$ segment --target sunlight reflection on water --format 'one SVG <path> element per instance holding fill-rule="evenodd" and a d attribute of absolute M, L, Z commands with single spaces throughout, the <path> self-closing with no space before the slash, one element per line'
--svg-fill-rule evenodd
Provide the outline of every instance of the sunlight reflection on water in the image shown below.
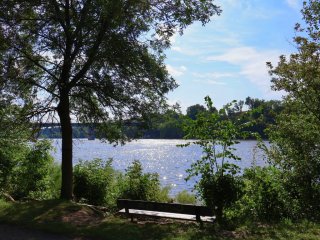
<path fill-rule="evenodd" d="M 142 164 L 145 172 L 154 172 L 158 173 L 162 186 L 172 186 L 171 194 L 173 195 L 185 189 L 191 191 L 196 180 L 185 181 L 186 171 L 192 163 L 201 158 L 202 152 L 201 147 L 193 145 L 183 148 L 175 146 L 178 144 L 185 144 L 186 140 L 172 140 L 144 139 L 130 142 L 123 146 L 114 146 L 110 144 L 103 143 L 98 140 L 91 141 L 86 139 L 74 139 L 73 159 L 75 164 L 80 160 L 90 160 L 95 158 L 99 158 L 106 160 L 113 157 L 113 167 L 118 170 L 123 171 L 131 164 L 133 160 L 139 160 Z M 261 166 L 266 165 L 262 151 L 256 148 L 256 141 L 242 141 L 235 146 L 237 155 L 243 159 L 237 163 L 242 169 L 251 166 L 254 158 L 257 165 Z M 57 162 L 61 162 L 61 139 L 56 139 L 52 141 L 56 149 L 53 155 Z"/>

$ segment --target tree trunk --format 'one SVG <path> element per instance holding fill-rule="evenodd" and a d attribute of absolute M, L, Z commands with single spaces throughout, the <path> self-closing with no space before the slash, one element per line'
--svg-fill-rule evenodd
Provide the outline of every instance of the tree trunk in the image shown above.
<path fill-rule="evenodd" d="M 73 178 L 72 149 L 73 149 L 72 142 L 72 128 L 70 114 L 70 105 L 69 98 L 68 94 L 62 94 L 61 95 L 60 102 L 57 109 L 60 120 L 61 127 L 62 141 L 62 165 L 61 163 L 62 175 L 61 192 L 60 199 L 73 200 Z"/>

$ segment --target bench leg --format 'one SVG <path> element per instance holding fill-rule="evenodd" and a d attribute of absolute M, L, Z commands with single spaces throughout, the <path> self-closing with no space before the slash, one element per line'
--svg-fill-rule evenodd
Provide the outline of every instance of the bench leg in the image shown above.
<path fill-rule="evenodd" d="M 127 215 L 127 216 L 131 218 L 131 222 L 133 222 L 133 215 L 131 214 L 130 213 L 128 208 L 126 206 L 125 211 Z"/>
<path fill-rule="evenodd" d="M 203 223 L 201 219 L 200 215 L 197 214 L 196 217 L 196 221 L 199 222 L 200 226 L 200 229 L 204 228 L 203 227 Z"/>

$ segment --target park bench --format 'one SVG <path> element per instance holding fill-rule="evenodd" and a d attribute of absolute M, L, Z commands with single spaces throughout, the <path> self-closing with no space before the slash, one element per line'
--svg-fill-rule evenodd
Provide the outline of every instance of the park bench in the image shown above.
<path fill-rule="evenodd" d="M 187 204 L 170 203 L 166 203 L 147 201 L 136 200 L 122 199 L 118 199 L 117 202 L 118 209 L 120 209 L 119 213 L 126 214 L 130 217 L 132 222 L 134 216 L 138 216 L 159 217 L 186 220 L 202 222 L 214 222 L 215 218 L 212 212 L 212 210 L 207 207 Z"/>

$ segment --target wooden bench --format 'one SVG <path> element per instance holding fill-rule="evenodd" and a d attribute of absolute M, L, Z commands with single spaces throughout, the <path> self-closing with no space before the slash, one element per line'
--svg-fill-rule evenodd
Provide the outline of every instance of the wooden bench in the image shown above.
<path fill-rule="evenodd" d="M 164 203 L 147 201 L 135 200 L 121 199 L 117 199 L 117 205 L 120 210 L 119 213 L 124 213 L 131 217 L 131 221 L 133 221 L 133 216 L 141 216 L 160 217 L 178 219 L 194 221 L 203 222 L 214 222 L 215 218 L 212 212 L 212 210 L 207 207 L 194 205 L 185 204 L 169 203 Z"/>

